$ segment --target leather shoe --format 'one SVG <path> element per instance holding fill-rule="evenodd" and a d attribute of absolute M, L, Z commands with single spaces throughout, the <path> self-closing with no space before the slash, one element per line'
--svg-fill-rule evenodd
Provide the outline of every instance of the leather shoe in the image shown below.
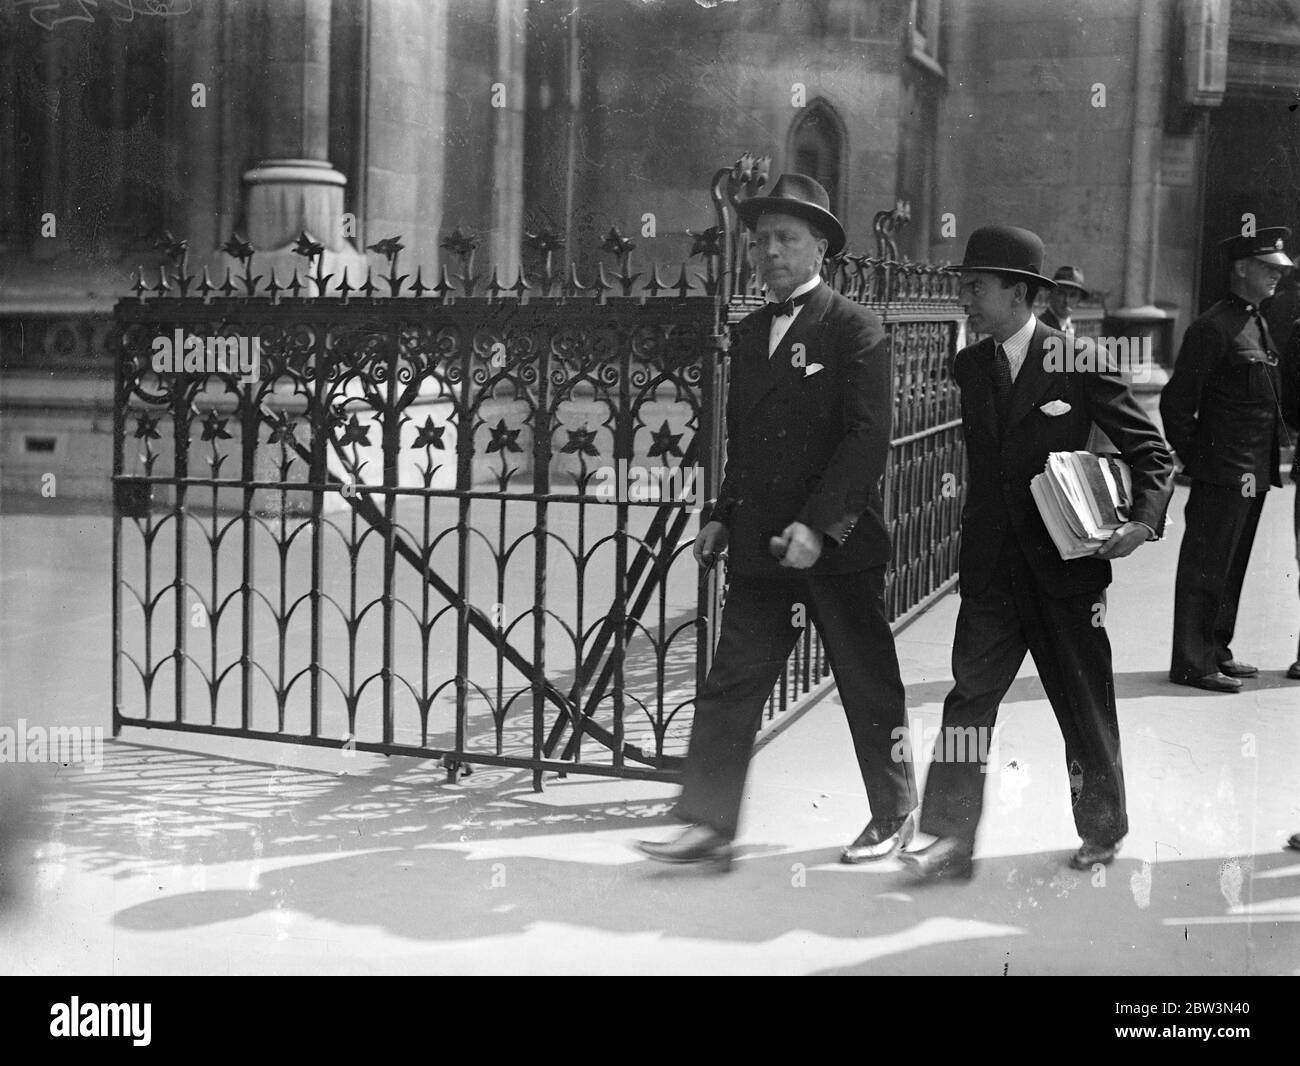
<path fill-rule="evenodd" d="M 673 864 L 707 864 L 720 873 L 730 870 L 733 856 L 731 840 L 709 826 L 700 824 L 689 825 L 675 840 L 664 842 L 639 841 L 633 846 L 641 853 L 652 860 Z"/>
<path fill-rule="evenodd" d="M 1219 669 L 1221 673 L 1231 678 L 1240 678 L 1258 675 L 1258 667 L 1248 663 L 1233 659 L 1219 664 Z"/>
<path fill-rule="evenodd" d="M 953 880 L 969 881 L 973 875 L 972 846 L 956 837 L 940 837 L 926 847 L 913 852 L 905 852 L 900 855 L 900 860 L 916 880 L 926 881 Z"/>
<path fill-rule="evenodd" d="M 1297 832 L 1288 839 L 1286 846 L 1295 850 L 1300 851 L 1300 832 Z"/>
<path fill-rule="evenodd" d="M 1285 676 L 1290 679 L 1300 680 L 1300 658 L 1297 661 L 1293 662 L 1287 671 Z"/>
<path fill-rule="evenodd" d="M 901 819 L 872 819 L 855 840 L 842 850 L 841 863 L 855 864 L 888 858 L 911 842 L 916 832 L 915 814 L 910 813 Z"/>
<path fill-rule="evenodd" d="M 1081 847 L 1069 858 L 1069 865 L 1076 870 L 1087 871 L 1097 864 L 1106 865 L 1112 863 L 1122 844 L 1122 839 L 1109 844 L 1100 844 L 1095 842 L 1083 841 Z"/>
<path fill-rule="evenodd" d="M 1175 679 L 1175 683 L 1196 687 L 1209 691 L 1227 693 L 1237 693 L 1243 688 L 1242 682 L 1221 672 L 1217 672 L 1197 678 L 1181 679 Z"/>

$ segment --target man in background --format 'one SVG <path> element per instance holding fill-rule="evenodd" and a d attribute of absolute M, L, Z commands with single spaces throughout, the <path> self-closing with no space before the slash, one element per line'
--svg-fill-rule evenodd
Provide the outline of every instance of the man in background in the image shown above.
<path fill-rule="evenodd" d="M 1071 316 L 1080 301 L 1087 298 L 1089 294 L 1085 287 L 1082 273 L 1076 266 L 1060 266 L 1055 272 L 1052 279 L 1056 285 L 1048 292 L 1048 307 L 1044 312 L 1040 320 L 1049 327 L 1068 333 L 1074 333 L 1074 327 Z"/>

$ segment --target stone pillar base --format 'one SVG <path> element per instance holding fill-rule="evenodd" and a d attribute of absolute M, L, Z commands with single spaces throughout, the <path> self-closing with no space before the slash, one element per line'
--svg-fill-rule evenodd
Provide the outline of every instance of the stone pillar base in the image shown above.
<path fill-rule="evenodd" d="M 325 161 L 286 159 L 266 160 L 244 174 L 246 237 L 257 250 L 254 271 L 262 276 L 262 285 L 269 283 L 272 271 L 282 287 L 290 281 L 296 269 L 305 286 L 301 294 L 307 296 L 330 295 L 341 280 L 346 267 L 349 283 L 356 287 L 364 282 L 369 262 L 343 234 L 343 194 L 346 178 Z M 299 235 L 304 231 L 325 247 L 323 273 L 332 277 L 328 283 L 330 293 L 320 294 L 308 279 L 307 259 L 292 251 Z M 222 276 L 227 261 L 219 255 Z"/>

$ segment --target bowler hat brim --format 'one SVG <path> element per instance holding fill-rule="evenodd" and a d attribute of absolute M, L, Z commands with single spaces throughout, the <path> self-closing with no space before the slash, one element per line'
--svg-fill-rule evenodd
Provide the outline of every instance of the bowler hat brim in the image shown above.
<path fill-rule="evenodd" d="M 842 251 L 846 243 L 845 231 L 834 215 L 816 205 L 783 197 L 753 197 L 738 204 L 737 211 L 742 221 L 748 228 L 753 229 L 762 213 L 781 213 L 801 218 L 820 229 L 828 240 L 827 256 L 833 256 Z"/>
<path fill-rule="evenodd" d="M 1061 283 L 1038 273 L 998 266 L 967 264 L 960 264 L 947 267 L 950 272 L 986 272 L 1010 277 L 1016 280 L 1034 281 L 1041 286 L 1049 289 L 1058 287 Z"/>

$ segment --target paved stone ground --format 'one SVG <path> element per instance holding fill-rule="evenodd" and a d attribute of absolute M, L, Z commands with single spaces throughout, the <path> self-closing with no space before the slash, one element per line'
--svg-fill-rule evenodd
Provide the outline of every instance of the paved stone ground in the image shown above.
<path fill-rule="evenodd" d="M 1061 741 L 1030 662 L 1003 706 L 973 884 L 912 888 L 895 865 L 842 868 L 835 854 L 868 817 L 838 704 L 828 697 L 762 750 L 751 778 L 740 862 L 729 877 L 655 867 L 628 850 L 632 839 L 668 834 L 671 787 L 572 777 L 533 794 L 527 774 L 481 769 L 454 786 L 430 763 L 136 730 L 106 744 L 102 768 L 0 765 L 0 872 L 11 892 L 0 915 L 0 972 L 15 974 L 242 973 L 1071 973 L 1300 974 L 1300 855 L 1280 846 L 1300 825 L 1300 685 L 1280 677 L 1295 653 L 1299 613 L 1289 488 L 1270 495 L 1248 580 L 1236 652 L 1265 670 L 1240 696 L 1214 696 L 1166 683 L 1177 534 L 1119 564 L 1107 619 L 1115 649 L 1132 829 L 1120 859 L 1098 879 L 1064 867 L 1073 837 Z M 35 514 L 0 517 L 0 721 L 108 725 L 108 526 L 103 517 Z M 919 729 L 936 726 L 951 676 L 949 658 L 957 600 L 950 595 L 903 633 L 899 643 L 911 712 Z M 1186 490 L 1180 488 L 1171 514 L 1179 521 Z"/>

